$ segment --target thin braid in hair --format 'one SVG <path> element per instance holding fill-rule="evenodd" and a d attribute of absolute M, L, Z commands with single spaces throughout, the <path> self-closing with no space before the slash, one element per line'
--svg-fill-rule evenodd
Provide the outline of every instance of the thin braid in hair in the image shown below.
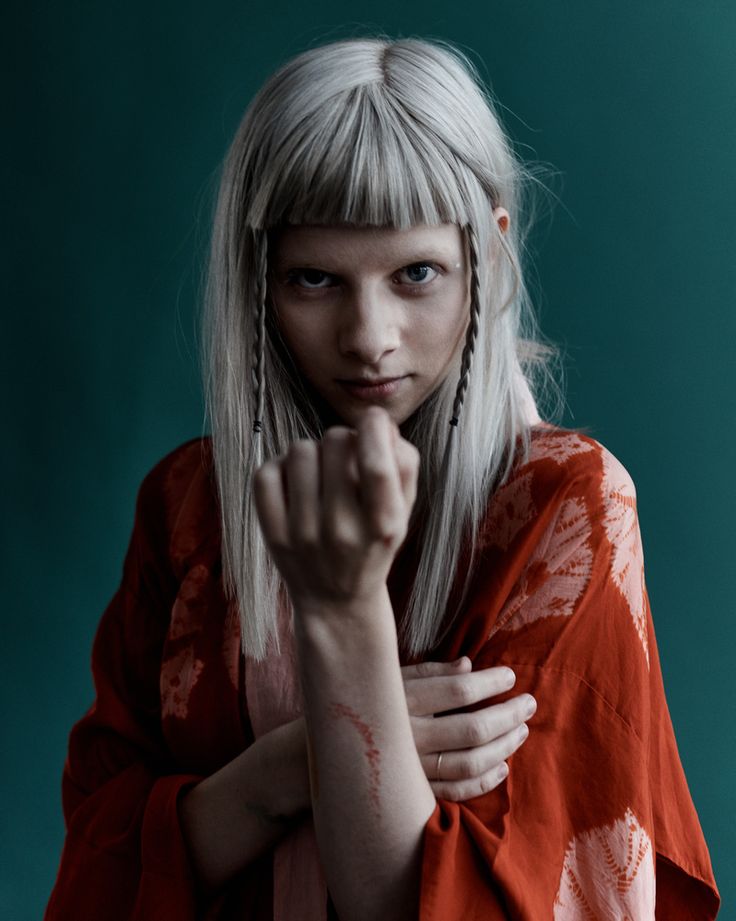
<path fill-rule="evenodd" d="M 267 235 L 265 230 L 253 230 L 254 237 L 255 265 L 256 316 L 253 365 L 254 398 L 255 408 L 253 426 L 253 434 L 260 434 L 263 426 L 265 359 L 266 283 L 267 259 Z"/>
<path fill-rule="evenodd" d="M 457 428 L 467 386 L 471 362 L 475 347 L 479 323 L 480 307 L 478 265 L 478 247 L 476 234 L 471 224 L 467 224 L 465 228 L 469 245 L 471 303 L 470 307 L 471 315 L 461 361 L 461 369 L 452 411 L 453 414 L 449 424 Z"/>

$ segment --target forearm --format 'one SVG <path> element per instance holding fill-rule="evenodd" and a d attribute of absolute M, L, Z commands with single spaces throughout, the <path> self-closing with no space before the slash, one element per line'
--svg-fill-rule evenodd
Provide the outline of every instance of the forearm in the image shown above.
<path fill-rule="evenodd" d="M 220 770 L 201 782 L 182 798 L 179 804 L 179 814 L 183 833 L 199 879 L 207 890 L 217 890 L 253 860 L 272 847 L 288 832 L 310 804 L 306 758 L 304 722 L 300 718 L 263 736 Z"/>
<path fill-rule="evenodd" d="M 299 662 L 310 750 L 313 819 L 321 857 L 331 895 L 342 921 L 389 921 L 416 917 L 424 828 L 436 804 L 414 744 L 401 674 L 393 613 L 387 591 L 361 616 L 351 609 L 349 622 L 337 616 L 326 620 L 301 616 L 298 606 L 295 619 Z"/>

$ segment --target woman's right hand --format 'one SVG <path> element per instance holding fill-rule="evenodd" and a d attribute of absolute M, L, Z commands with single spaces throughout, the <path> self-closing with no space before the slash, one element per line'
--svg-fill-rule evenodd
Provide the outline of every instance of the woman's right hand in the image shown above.
<path fill-rule="evenodd" d="M 537 703 L 531 695 L 521 694 L 503 702 L 470 712 L 446 713 L 504 693 L 513 687 L 513 682 L 504 683 L 504 678 L 511 670 L 506 667 L 493 667 L 472 671 L 471 660 L 464 656 L 459 665 L 440 662 L 426 662 L 401 668 L 416 748 L 429 783 L 436 797 L 452 801 L 464 801 L 488 792 L 500 784 L 508 772 L 505 759 L 518 750 L 528 736 L 526 722 L 533 714 Z M 442 754 L 439 781 L 437 777 L 438 755 Z M 528 712 L 527 707 L 533 702 L 535 708 Z"/>

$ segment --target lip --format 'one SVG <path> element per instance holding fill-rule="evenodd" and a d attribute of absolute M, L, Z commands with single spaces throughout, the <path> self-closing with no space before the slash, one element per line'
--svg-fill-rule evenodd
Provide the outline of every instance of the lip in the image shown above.
<path fill-rule="evenodd" d="M 366 381 L 362 379 L 354 380 L 339 380 L 338 383 L 351 395 L 362 400 L 372 400 L 389 398 L 396 393 L 407 376 L 398 377 L 396 378 L 378 378 L 373 381 Z"/>

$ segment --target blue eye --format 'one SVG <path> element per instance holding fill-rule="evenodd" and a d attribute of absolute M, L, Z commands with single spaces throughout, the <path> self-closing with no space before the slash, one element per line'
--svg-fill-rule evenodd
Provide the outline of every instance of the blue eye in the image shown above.
<path fill-rule="evenodd" d="M 287 284 L 305 291 L 327 289 L 334 284 L 335 276 L 322 270 L 314 268 L 295 268 L 288 272 L 286 278 Z M 408 287 L 426 287 L 440 274 L 435 266 L 430 263 L 415 263 L 404 267 L 397 272 L 398 276 L 404 275 L 405 281 L 400 283 Z"/>
<path fill-rule="evenodd" d="M 406 267 L 400 271 L 406 272 L 410 279 L 410 284 L 415 284 L 422 285 L 432 281 L 436 277 L 437 273 L 436 269 L 429 263 L 417 263 Z M 427 274 L 428 270 L 435 273 L 428 278 Z"/>

